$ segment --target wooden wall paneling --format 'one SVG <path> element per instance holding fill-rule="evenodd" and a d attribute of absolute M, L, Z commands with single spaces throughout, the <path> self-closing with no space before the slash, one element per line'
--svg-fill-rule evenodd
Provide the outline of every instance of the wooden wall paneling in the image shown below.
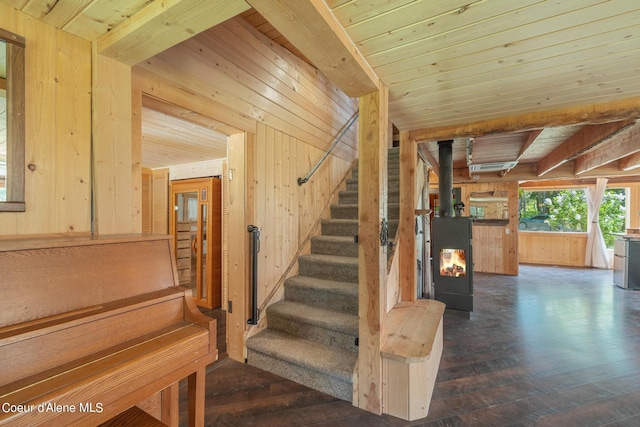
<path fill-rule="evenodd" d="M 385 215 L 386 209 L 386 186 L 388 103 L 388 93 L 385 86 L 380 91 L 361 97 L 359 103 L 359 175 L 371 178 L 366 180 L 359 180 L 358 186 L 359 198 L 359 229 L 358 233 L 359 263 L 359 351 L 353 400 L 353 404 L 375 414 L 382 414 L 382 363 L 380 353 L 384 331 L 383 317 L 386 312 L 386 295 L 387 255 L 379 240 L 380 223 Z"/>
<path fill-rule="evenodd" d="M 247 75 L 259 79 L 265 86 L 269 87 L 283 95 L 283 106 L 311 123 L 323 123 L 319 126 L 336 131 L 350 118 L 351 113 L 341 105 L 345 101 L 346 95 L 335 96 L 334 102 L 323 102 L 318 96 L 322 88 L 308 78 L 309 72 L 302 68 L 311 68 L 306 63 L 294 60 L 297 65 L 295 72 L 291 75 L 291 65 L 286 61 L 292 59 L 290 55 L 285 56 L 285 51 L 270 40 L 264 40 L 265 36 L 254 28 L 250 27 L 241 19 L 233 19 L 197 37 L 203 40 L 210 40 L 214 43 L 207 43 L 208 46 L 215 46 L 216 54 L 223 58 L 227 58 L 247 72 Z M 317 73 L 313 73 L 313 80 L 318 81 L 325 80 L 324 76 L 318 77 Z M 338 92 L 321 91 L 326 97 Z"/>
<path fill-rule="evenodd" d="M 229 198 L 228 194 L 229 190 L 229 172 L 228 164 L 225 157 L 222 167 L 223 171 L 222 172 L 222 302 L 221 307 L 223 311 L 228 311 L 229 289 L 229 236 Z"/>
<path fill-rule="evenodd" d="M 586 233 L 532 232 L 519 232 L 519 258 L 521 263 L 583 267 L 584 265 L 584 255 L 586 248 L 586 243 L 587 237 Z"/>
<path fill-rule="evenodd" d="M 281 174 L 280 179 L 281 183 L 281 187 L 280 191 L 282 199 L 280 205 L 281 214 L 282 254 L 281 265 L 284 272 L 287 268 L 290 258 L 295 255 L 295 250 L 297 247 L 296 240 L 292 240 L 293 226 L 291 212 L 291 185 L 292 183 L 290 173 L 292 165 L 290 155 L 290 136 L 282 133 L 281 146 Z"/>
<path fill-rule="evenodd" d="M 95 185 L 95 229 L 100 234 L 130 233 L 134 230 L 132 212 L 132 187 L 131 122 L 131 71 L 130 67 L 101 55 L 94 54 L 93 63 L 93 117 L 94 123 L 100 123 L 100 126 L 93 126 Z"/>
<path fill-rule="evenodd" d="M 282 183 L 284 158 L 282 144 L 282 140 L 283 136 L 282 132 L 275 132 L 273 144 L 274 160 L 271 168 L 273 172 L 273 192 L 274 196 L 273 225 L 273 270 L 271 278 L 271 286 L 273 287 L 279 280 L 285 268 L 285 256 L 283 249 L 287 251 L 290 249 L 283 246 L 284 234 L 283 220 L 284 220 L 283 204 L 285 196 Z"/>
<path fill-rule="evenodd" d="M 0 27 L 25 37 L 28 47 L 25 54 L 25 163 L 35 166 L 35 171 L 25 169 L 25 192 L 26 212 L 16 213 L 0 212 L 0 235 L 67 233 L 88 233 L 90 229 L 90 160 L 89 156 L 91 76 L 90 72 L 91 44 L 86 41 L 58 30 L 2 3 L 0 9 Z"/>
<path fill-rule="evenodd" d="M 54 213 L 58 213 L 56 187 L 50 185 L 57 180 L 56 167 L 57 156 L 56 97 L 57 30 L 53 27 L 26 17 L 26 21 L 24 26 L 26 43 L 25 74 L 26 85 L 25 90 L 25 162 L 35 166 L 35 170 L 25 169 L 25 199 L 27 211 L 35 212 L 37 215 L 18 215 L 18 227 L 24 234 L 54 232 L 58 231 Z M 37 42 L 38 59 L 32 56 L 33 51 L 29 49 L 31 39 Z M 37 103 L 37 108 L 32 104 Z"/>
<path fill-rule="evenodd" d="M 258 255 L 259 259 L 258 264 L 258 303 L 264 298 L 264 284 L 266 279 L 267 265 L 265 255 L 268 251 L 268 230 L 265 229 L 265 220 L 264 216 L 267 208 L 267 200 L 266 181 L 267 167 L 266 160 L 268 148 L 266 142 L 268 129 L 264 124 L 258 123 L 255 145 L 255 155 L 252 157 L 255 163 L 254 168 L 255 190 L 254 188 L 255 206 L 255 215 L 252 222 L 248 223 L 258 226 L 260 230 L 261 251 Z M 247 153 L 248 157 L 254 153 Z"/>
<path fill-rule="evenodd" d="M 204 80 L 211 77 L 212 71 L 215 75 L 215 80 L 217 85 L 237 97 L 250 100 L 254 110 L 257 108 L 267 124 L 291 134 L 297 131 L 305 140 L 313 141 L 318 148 L 326 149 L 331 142 L 333 137 L 344 123 L 335 123 L 335 129 L 329 128 L 326 122 L 321 121 L 319 117 L 289 99 L 286 95 L 287 86 L 282 85 L 274 87 L 270 86 L 246 71 L 245 67 L 250 67 L 254 61 L 243 64 L 242 50 L 233 45 L 225 56 L 218 53 L 216 44 L 200 42 L 200 36 L 185 42 L 178 48 L 171 51 L 172 58 L 187 64 L 192 64 L 195 59 L 203 64 L 200 68 L 189 65 L 189 70 L 198 78 Z M 274 97 L 272 93 L 279 94 Z M 208 33 L 202 36 L 206 37 Z"/>
<path fill-rule="evenodd" d="M 245 355 L 244 346 L 244 333 L 246 328 L 249 293 L 247 287 L 249 280 L 249 234 L 246 227 L 253 222 L 253 189 L 255 185 L 253 174 L 254 145 L 252 134 L 237 134 L 229 137 L 227 162 L 229 170 L 233 171 L 233 179 L 229 181 L 228 198 L 228 224 L 229 236 L 235 236 L 228 241 L 229 263 L 229 293 L 228 298 L 232 305 L 232 310 L 227 310 L 227 350 L 229 357 L 235 360 L 244 362 Z"/>
<path fill-rule="evenodd" d="M 143 197 L 142 192 L 143 179 L 142 172 L 142 92 L 138 89 L 131 88 L 131 128 L 132 132 L 131 139 L 132 175 L 132 230 L 137 233 L 141 232 L 143 227 L 142 213 L 143 209 L 142 202 Z"/>
<path fill-rule="evenodd" d="M 152 233 L 153 227 L 153 178 L 152 171 L 143 167 L 141 175 L 141 233 Z"/>
<path fill-rule="evenodd" d="M 636 184 L 631 186 L 628 193 L 630 198 L 628 199 L 629 205 L 628 209 L 629 211 L 629 228 L 640 228 L 640 185 Z"/>
<path fill-rule="evenodd" d="M 57 232 L 87 231 L 90 223 L 90 163 L 86 159 L 90 159 L 91 123 L 90 113 L 91 95 L 86 89 L 91 86 L 90 51 L 90 43 L 58 29 L 57 33 L 56 84 L 55 113 L 57 150 L 56 171 L 58 215 Z"/>
<path fill-rule="evenodd" d="M 518 209 L 519 204 L 518 193 L 519 187 L 517 182 L 514 182 L 507 184 L 508 189 L 509 207 L 509 221 L 508 230 L 509 234 L 504 237 L 508 241 L 508 245 L 505 245 L 505 269 L 508 275 L 519 275 L 519 261 L 518 240 L 519 236 L 518 229 L 519 216 Z"/>
<path fill-rule="evenodd" d="M 155 57 L 148 70 L 137 65 L 132 68 L 132 83 L 135 88 L 139 88 L 145 94 L 180 106 L 191 111 L 207 116 L 213 116 L 218 120 L 237 129 L 237 132 L 243 131 L 256 134 L 256 120 L 226 106 L 222 103 L 197 91 L 185 87 L 180 80 L 174 80 L 171 76 L 167 77 L 153 72 L 156 61 Z M 184 82 L 188 84 L 192 82 Z"/>
<path fill-rule="evenodd" d="M 275 276 L 274 274 L 276 258 L 275 251 L 277 237 L 275 234 L 275 210 L 276 208 L 275 177 L 274 165 L 275 161 L 275 130 L 267 125 L 264 140 L 258 139 L 257 143 L 265 145 L 265 156 L 262 160 L 265 166 L 263 170 L 263 185 L 261 189 L 265 197 L 265 211 L 256 211 L 256 215 L 260 217 L 259 223 L 261 224 L 261 246 L 259 266 L 260 271 L 259 280 L 259 291 L 258 306 L 262 305 L 266 297 L 270 292 L 273 285 Z"/>
<path fill-rule="evenodd" d="M 517 227 L 518 219 L 518 182 L 508 183 L 488 183 L 466 184 L 461 185 L 461 199 L 467 208 L 466 215 L 470 205 L 470 194 L 476 192 L 500 192 L 508 195 L 509 221 L 506 226 L 496 226 L 477 223 L 473 225 L 474 271 L 501 274 L 518 275 L 518 231 Z"/>
<path fill-rule="evenodd" d="M 247 55 L 243 50 L 259 48 L 257 44 L 239 43 L 242 49 L 238 49 L 238 41 L 257 37 L 241 25 L 232 27 L 240 33 L 234 35 L 235 44 L 226 46 L 231 42 L 219 43 L 219 47 L 206 46 L 196 38 L 146 61 L 140 66 L 157 74 L 168 80 L 183 82 L 188 85 L 192 92 L 214 94 L 217 101 L 248 117 L 261 121 L 292 136 L 309 142 L 321 148 L 327 148 L 336 132 L 346 121 L 335 112 L 340 110 L 355 111 L 355 103 L 342 93 L 340 103 L 331 98 L 309 82 L 320 81 L 337 93 L 335 86 L 308 71 L 304 73 L 309 79 L 291 80 L 292 89 L 281 81 L 270 76 L 286 74 L 290 66 L 283 60 L 277 64 L 263 59 L 279 52 L 272 46 L 268 55 L 261 53 Z M 339 146 L 336 154 L 351 160 L 355 157 L 355 130 L 348 134 L 348 144 Z M 308 99 L 317 99 L 316 105 L 325 105 L 324 109 L 316 108 L 308 112 Z M 306 70 L 303 62 L 290 57 L 286 59 L 295 62 L 296 69 Z M 202 35 L 203 39 L 217 33 L 218 29 L 213 29 Z M 308 90 L 313 96 L 300 96 L 295 93 Z M 273 86 L 264 83 L 260 78 L 273 82 Z M 197 63 L 196 59 L 206 61 L 206 66 Z M 221 54 L 219 49 L 228 49 L 229 53 Z M 261 44 L 260 49 L 268 49 L 267 45 Z M 259 75 L 258 79 L 245 69 Z M 189 69 L 183 68 L 185 63 L 189 63 Z M 330 129 L 327 123 L 334 123 Z M 287 94 L 297 101 L 292 101 Z"/>
<path fill-rule="evenodd" d="M 312 180 L 301 186 L 297 186 L 298 214 L 298 218 L 299 239 L 303 239 L 303 236 L 305 236 L 310 228 L 311 222 L 308 211 L 308 207 L 312 205 L 314 199 L 310 196 L 313 186 L 313 181 Z M 309 156 L 309 147 L 298 140 L 296 146 L 297 170 L 297 177 L 305 177 L 312 167 L 311 160 Z M 299 244 L 303 243 L 299 240 Z"/>

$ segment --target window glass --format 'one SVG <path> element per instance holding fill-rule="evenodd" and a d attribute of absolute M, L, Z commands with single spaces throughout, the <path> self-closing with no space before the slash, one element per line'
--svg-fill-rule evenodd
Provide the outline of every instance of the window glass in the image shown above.
<path fill-rule="evenodd" d="M 583 232 L 587 231 L 588 208 L 587 207 L 585 189 L 571 189 L 536 191 L 528 191 L 521 189 L 519 196 L 519 229 L 527 231 Z M 599 221 L 607 247 L 612 247 L 615 237 L 614 233 L 624 232 L 625 228 L 626 208 L 625 188 L 606 189 L 599 214 Z"/>

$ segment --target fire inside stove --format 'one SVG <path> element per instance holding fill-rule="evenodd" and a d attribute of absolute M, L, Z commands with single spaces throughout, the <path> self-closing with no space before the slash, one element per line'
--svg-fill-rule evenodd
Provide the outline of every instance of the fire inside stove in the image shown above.
<path fill-rule="evenodd" d="M 465 251 L 460 249 L 441 249 L 440 254 L 440 276 L 457 277 L 464 277 L 466 274 L 466 260 Z"/>

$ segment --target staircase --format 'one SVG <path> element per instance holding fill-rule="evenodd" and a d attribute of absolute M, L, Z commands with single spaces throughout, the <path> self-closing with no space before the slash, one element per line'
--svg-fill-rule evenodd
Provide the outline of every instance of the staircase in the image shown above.
<path fill-rule="evenodd" d="M 358 335 L 358 246 L 354 239 L 358 232 L 358 172 L 357 166 L 352 169 L 352 178 L 347 179 L 346 190 L 339 193 L 339 203 L 331 206 L 331 219 L 323 220 L 321 235 L 311 238 L 311 253 L 299 257 L 299 275 L 285 280 L 285 298 L 267 308 L 267 329 L 247 339 L 248 363 L 262 369 L 347 401 L 352 401 L 353 388 L 352 377 L 358 354 L 356 339 Z M 390 239 L 396 234 L 399 215 L 399 149 L 390 149 L 389 154 L 389 179 L 388 202 Z"/>

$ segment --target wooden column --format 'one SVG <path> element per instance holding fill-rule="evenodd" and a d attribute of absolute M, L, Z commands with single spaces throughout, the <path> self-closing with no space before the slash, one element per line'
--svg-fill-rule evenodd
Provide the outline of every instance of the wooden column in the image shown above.
<path fill-rule="evenodd" d="M 252 157 L 254 136 L 250 134 L 241 133 L 228 137 L 228 170 L 230 175 L 227 198 L 228 202 L 228 226 L 229 236 L 227 249 L 228 253 L 229 288 L 228 299 L 232 307 L 227 310 L 227 351 L 230 358 L 243 362 L 246 356 L 244 349 L 244 336 L 248 317 L 247 300 L 249 296 L 247 291 L 249 254 L 249 234 L 246 229 L 253 215 L 252 202 L 250 195 L 250 189 L 253 185 L 253 168 Z"/>
<path fill-rule="evenodd" d="M 359 248 L 359 355 L 357 367 L 357 383 L 354 389 L 354 405 L 376 414 L 382 414 L 382 371 L 381 354 L 382 320 L 385 313 L 387 252 L 385 247 L 381 245 L 380 238 L 381 223 L 386 214 L 387 174 L 387 141 L 388 91 L 385 86 L 381 90 L 361 97 L 359 103 L 360 116 L 359 121 L 359 228 L 358 234 Z"/>
<path fill-rule="evenodd" d="M 132 129 L 131 67 L 99 54 L 94 51 L 93 58 L 93 135 L 92 140 L 93 152 L 94 224 L 94 231 L 100 234 L 117 234 L 134 232 L 133 192 Z"/>
<path fill-rule="evenodd" d="M 415 227 L 415 218 L 417 178 L 416 173 L 417 161 L 417 144 L 409 139 L 409 132 L 400 132 L 400 207 L 399 238 L 400 244 L 397 249 L 399 258 L 399 284 L 401 301 L 411 302 L 417 299 L 417 257 Z"/>

